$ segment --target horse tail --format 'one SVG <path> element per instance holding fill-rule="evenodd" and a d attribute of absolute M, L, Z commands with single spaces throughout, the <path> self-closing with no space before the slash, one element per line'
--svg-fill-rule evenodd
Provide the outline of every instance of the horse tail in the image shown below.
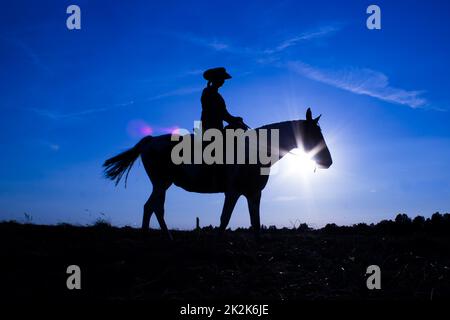
<path fill-rule="evenodd" d="M 147 142 L 153 138 L 151 136 L 147 136 L 142 139 L 133 147 L 111 158 L 106 160 L 103 165 L 104 169 L 104 174 L 105 178 L 115 181 L 115 185 L 117 186 L 125 173 L 125 187 L 126 187 L 128 175 L 133 165 L 136 160 L 140 155 L 143 144 Z"/>

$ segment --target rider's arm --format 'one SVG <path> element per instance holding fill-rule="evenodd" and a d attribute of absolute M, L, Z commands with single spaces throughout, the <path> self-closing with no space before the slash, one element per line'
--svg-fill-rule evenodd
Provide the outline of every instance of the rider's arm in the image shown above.
<path fill-rule="evenodd" d="M 230 114 L 226 108 L 225 107 L 224 114 L 224 118 L 223 120 L 230 124 L 235 123 L 238 119 L 238 117 L 235 117 Z"/>
<path fill-rule="evenodd" d="M 221 96 L 219 95 L 220 98 L 219 103 L 221 105 L 222 111 L 222 120 L 226 121 L 229 125 L 230 124 L 236 125 L 242 122 L 242 118 L 240 117 L 236 117 L 230 114 L 227 109 L 226 106 L 225 102 Z"/>

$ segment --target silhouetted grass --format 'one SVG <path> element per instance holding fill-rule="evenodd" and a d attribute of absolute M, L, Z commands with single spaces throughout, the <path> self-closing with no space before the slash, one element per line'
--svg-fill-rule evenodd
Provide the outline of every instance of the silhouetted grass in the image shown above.
<path fill-rule="evenodd" d="M 448 230 L 448 215 L 434 215 L 429 219 L 407 219 L 403 216 L 373 225 L 360 224 L 350 227 L 341 227 L 331 224 L 317 231 L 301 224 L 295 229 L 264 228 L 260 243 L 255 242 L 253 235 L 247 228 L 227 232 L 224 239 L 217 239 L 216 229 L 211 226 L 194 231 L 173 231 L 174 241 L 170 243 L 157 229 L 146 232 L 129 227 L 119 228 L 102 223 L 85 227 L 65 225 L 43 226 L 10 222 L 0 224 L 0 259 L 2 263 L 2 278 L 1 295 L 3 299 L 37 298 L 50 300 L 79 299 L 137 299 L 203 301 L 239 299 L 262 300 L 341 300 L 418 299 L 423 300 L 448 299 L 450 295 L 450 236 Z M 82 290 L 77 292 L 67 290 L 65 286 L 67 265 L 78 264 L 82 271 Z M 371 264 L 379 265 L 382 273 L 382 290 L 371 291 L 366 288 L 366 268 Z"/>

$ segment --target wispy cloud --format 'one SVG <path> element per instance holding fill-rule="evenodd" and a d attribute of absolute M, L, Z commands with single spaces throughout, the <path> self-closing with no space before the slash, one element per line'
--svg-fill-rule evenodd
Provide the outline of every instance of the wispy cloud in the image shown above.
<path fill-rule="evenodd" d="M 40 69 L 45 72 L 49 74 L 50 70 L 47 65 L 43 63 L 39 55 L 25 42 L 18 38 L 10 38 L 6 36 L 2 35 L 0 35 L 0 39 L 2 39 L 7 42 L 8 42 L 14 46 L 19 49 L 32 65 L 33 65 L 37 68 Z"/>
<path fill-rule="evenodd" d="M 72 119 L 81 118 L 88 115 L 109 111 L 114 109 L 132 106 L 136 104 L 145 102 L 154 101 L 165 98 L 187 95 L 193 93 L 201 91 L 202 87 L 185 87 L 163 93 L 138 101 L 134 101 L 134 100 L 122 103 L 106 106 L 91 108 L 82 110 L 77 112 L 67 113 L 62 113 L 54 111 L 41 108 L 31 107 L 33 108 L 25 108 L 41 116 L 54 120 Z"/>
<path fill-rule="evenodd" d="M 109 108 L 106 107 L 102 108 L 93 108 L 71 113 L 58 113 L 60 112 L 45 109 L 32 107 L 34 108 L 27 108 L 28 110 L 33 112 L 43 117 L 45 117 L 54 120 L 61 120 L 71 118 L 80 118 L 83 116 L 89 115 L 95 113 L 107 111 Z M 112 106 L 111 108 L 112 108 L 116 106 Z"/>
<path fill-rule="evenodd" d="M 180 38 L 189 42 L 202 46 L 208 47 L 217 51 L 228 50 L 230 47 L 230 45 L 222 41 L 215 39 L 209 39 L 201 37 L 191 34 L 179 34 Z"/>
<path fill-rule="evenodd" d="M 290 69 L 310 79 L 330 85 L 356 94 L 365 95 L 389 102 L 408 106 L 412 108 L 424 107 L 428 104 L 427 100 L 422 96 L 425 91 L 415 90 L 407 90 L 390 86 L 388 77 L 381 72 L 365 68 L 349 68 L 341 70 L 329 70 L 317 68 L 299 61 L 295 61 L 287 64 Z"/>
<path fill-rule="evenodd" d="M 187 95 L 198 92 L 200 92 L 203 88 L 199 86 L 195 86 L 193 87 L 189 87 L 181 88 L 167 92 L 151 97 L 145 100 L 149 101 L 158 100 L 163 98 L 180 96 Z"/>
<path fill-rule="evenodd" d="M 189 34 L 179 34 L 178 36 L 185 40 L 197 45 L 203 46 L 219 52 L 225 52 L 240 55 L 245 55 L 254 58 L 256 62 L 262 65 L 272 64 L 271 65 L 285 66 L 301 75 L 313 80 L 320 82 L 357 94 L 370 96 L 387 102 L 404 105 L 414 108 L 426 107 L 429 104 L 426 98 L 423 97 L 424 91 L 420 90 L 408 90 L 391 86 L 388 78 L 384 73 L 366 68 L 357 68 L 353 67 L 339 70 L 328 70 L 315 67 L 299 61 L 290 62 L 284 63 L 280 54 L 284 51 L 290 48 L 312 40 L 327 37 L 339 32 L 342 28 L 342 24 L 330 24 L 316 29 L 301 33 L 283 41 L 277 45 L 271 48 L 263 49 L 237 46 L 223 40 L 213 39 L 209 39 Z"/>
<path fill-rule="evenodd" d="M 241 55 L 255 54 L 259 54 L 262 52 L 251 48 L 238 46 L 233 44 L 230 42 L 222 39 L 214 38 L 209 38 L 196 35 L 189 33 L 176 33 L 175 36 L 180 39 L 186 41 L 195 45 L 205 47 L 218 52 L 224 52 Z"/>
<path fill-rule="evenodd" d="M 38 142 L 45 147 L 55 152 L 59 151 L 60 150 L 60 146 L 61 145 L 57 144 L 47 141 L 42 140 Z"/>
<path fill-rule="evenodd" d="M 236 45 L 223 39 L 213 38 L 208 38 L 197 35 L 186 33 L 181 33 L 173 34 L 178 38 L 196 45 L 208 48 L 218 52 L 223 52 L 241 55 L 260 56 L 259 59 L 263 60 L 268 59 L 268 56 L 281 52 L 289 48 L 308 41 L 328 36 L 339 31 L 341 27 L 337 25 L 330 25 L 328 26 L 324 26 L 316 29 L 301 33 L 285 40 L 272 48 L 261 49 L 254 47 L 247 47 Z"/>
<path fill-rule="evenodd" d="M 200 69 L 193 69 L 188 71 L 187 71 L 181 74 L 181 76 L 196 76 L 202 74 L 203 74 L 204 70 Z"/>
<path fill-rule="evenodd" d="M 285 50 L 300 43 L 315 39 L 322 38 L 333 34 L 339 31 L 341 27 L 335 26 L 325 26 L 315 30 L 309 31 L 293 37 L 286 40 L 281 43 L 277 46 L 271 49 L 267 49 L 263 52 L 270 54 L 277 53 Z"/>

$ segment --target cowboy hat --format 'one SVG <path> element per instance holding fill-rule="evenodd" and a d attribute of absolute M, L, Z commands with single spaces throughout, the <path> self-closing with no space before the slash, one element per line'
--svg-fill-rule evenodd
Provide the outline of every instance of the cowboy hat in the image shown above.
<path fill-rule="evenodd" d="M 203 74 L 204 79 L 209 81 L 218 80 L 224 80 L 232 78 L 230 74 L 227 73 L 225 68 L 221 67 L 216 67 L 218 68 L 213 68 L 206 70 Z"/>

